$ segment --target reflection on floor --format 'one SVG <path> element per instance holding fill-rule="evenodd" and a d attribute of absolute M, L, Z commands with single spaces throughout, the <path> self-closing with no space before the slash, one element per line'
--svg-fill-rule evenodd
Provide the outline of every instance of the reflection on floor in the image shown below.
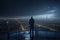
<path fill-rule="evenodd" d="M 33 31 L 34 33 L 33 39 L 36 40 L 60 40 L 60 32 L 55 32 L 43 31 Z M 23 31 L 21 32 L 13 32 L 9 34 L 9 39 L 8 39 L 8 35 L 6 34 L 2 35 L 4 34 L 0 35 L 0 39 L 2 40 L 30 40 L 30 32 L 28 31 Z"/>

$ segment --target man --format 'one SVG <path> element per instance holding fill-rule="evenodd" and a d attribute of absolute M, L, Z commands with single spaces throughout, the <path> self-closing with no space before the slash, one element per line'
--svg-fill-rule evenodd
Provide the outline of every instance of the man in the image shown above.
<path fill-rule="evenodd" d="M 30 30 L 30 34 L 31 40 L 33 40 L 33 36 L 34 32 L 33 34 L 34 26 L 34 20 L 32 15 L 30 21 L 29 19 Z"/>
<path fill-rule="evenodd" d="M 29 23 L 31 31 L 33 31 L 34 27 L 34 20 L 32 16 L 31 15 L 31 20 L 30 18 Z"/>

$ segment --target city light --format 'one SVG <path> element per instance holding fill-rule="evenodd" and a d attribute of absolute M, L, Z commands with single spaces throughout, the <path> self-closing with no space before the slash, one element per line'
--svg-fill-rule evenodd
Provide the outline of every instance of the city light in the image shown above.
<path fill-rule="evenodd" d="M 48 19 L 56 17 L 55 16 L 55 14 L 56 10 L 54 9 L 51 10 L 43 12 L 43 14 L 41 15 L 35 15 L 34 18 L 37 19 L 44 19 L 48 18 Z"/>
<path fill-rule="evenodd" d="M 40 18 L 44 19 L 49 18 L 53 18 L 54 16 L 54 14 L 45 14 L 43 15 L 38 15 L 34 16 L 34 18 L 39 19 L 39 18 L 42 19 Z"/>

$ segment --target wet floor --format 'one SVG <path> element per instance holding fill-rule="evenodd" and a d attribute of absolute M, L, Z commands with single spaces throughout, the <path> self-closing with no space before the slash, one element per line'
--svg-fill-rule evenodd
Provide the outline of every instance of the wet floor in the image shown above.
<path fill-rule="evenodd" d="M 34 40 L 60 40 L 60 32 L 56 32 L 46 31 L 33 31 L 34 34 L 33 37 Z M 30 36 L 30 32 L 28 31 L 24 31 L 20 32 L 15 32 L 9 33 L 9 37 L 8 39 L 8 34 L 1 34 L 0 36 L 0 40 L 30 40 L 31 39 Z"/>

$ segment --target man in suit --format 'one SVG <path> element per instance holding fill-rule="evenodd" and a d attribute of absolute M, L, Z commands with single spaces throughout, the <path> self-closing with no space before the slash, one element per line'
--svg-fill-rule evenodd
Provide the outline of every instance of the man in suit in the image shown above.
<path fill-rule="evenodd" d="M 34 35 L 33 31 L 34 29 L 34 20 L 32 15 L 29 21 L 30 29 L 30 34 L 31 40 L 33 40 L 33 35 Z"/>

